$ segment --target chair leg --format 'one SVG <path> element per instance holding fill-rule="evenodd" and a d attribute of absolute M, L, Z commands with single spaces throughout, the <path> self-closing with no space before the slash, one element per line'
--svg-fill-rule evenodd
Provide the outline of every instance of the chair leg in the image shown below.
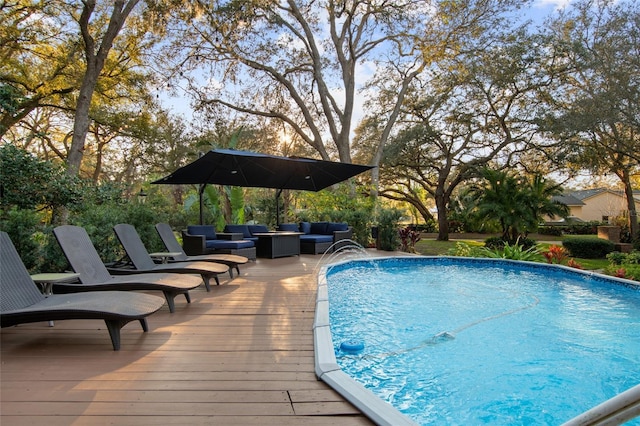
<path fill-rule="evenodd" d="M 211 275 L 202 275 L 202 276 L 207 292 L 210 292 L 211 288 L 210 287 L 210 278 L 214 278 L 216 285 L 220 285 L 220 282 L 217 274 L 213 274 Z"/>
<path fill-rule="evenodd" d="M 170 313 L 173 313 L 175 310 L 175 301 L 174 303 L 175 294 L 169 291 L 163 291 Z"/>
<path fill-rule="evenodd" d="M 149 328 L 148 327 L 148 323 L 146 318 L 143 318 L 139 320 L 139 321 L 143 330 L 143 332 L 148 332 Z"/>
<path fill-rule="evenodd" d="M 120 338 L 120 329 L 128 322 L 119 320 L 111 320 L 105 319 L 105 323 L 109 332 L 109 333 L 114 351 L 118 351 L 120 348 L 121 339 Z"/>

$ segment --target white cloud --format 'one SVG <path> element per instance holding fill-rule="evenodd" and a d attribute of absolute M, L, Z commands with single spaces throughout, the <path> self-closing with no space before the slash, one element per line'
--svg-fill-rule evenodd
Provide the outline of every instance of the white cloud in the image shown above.
<path fill-rule="evenodd" d="M 536 0 L 533 5 L 533 7 L 542 8 L 549 8 L 551 7 L 555 9 L 562 9 L 564 8 L 571 3 L 571 0 Z"/>

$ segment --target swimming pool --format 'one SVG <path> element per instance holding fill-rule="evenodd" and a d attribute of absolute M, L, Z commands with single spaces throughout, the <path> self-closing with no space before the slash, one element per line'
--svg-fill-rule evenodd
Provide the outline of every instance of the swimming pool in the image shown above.
<path fill-rule="evenodd" d="M 345 374 L 356 378 L 355 393 L 364 395 L 364 407 L 371 402 L 366 389 L 395 406 L 398 412 L 421 424 L 560 424 L 640 382 L 640 290 L 629 281 L 611 280 L 598 275 L 540 264 L 484 259 L 410 257 L 352 261 L 333 265 L 324 269 L 319 281 L 316 321 L 316 370 L 319 376 L 342 392 L 348 380 L 338 374 Z M 356 349 L 364 342 L 364 350 L 356 354 L 339 349 L 344 342 Z M 391 410 L 392 420 L 374 419 L 381 424 L 398 424 L 398 414 Z M 320 347 L 328 342 L 329 348 Z"/>

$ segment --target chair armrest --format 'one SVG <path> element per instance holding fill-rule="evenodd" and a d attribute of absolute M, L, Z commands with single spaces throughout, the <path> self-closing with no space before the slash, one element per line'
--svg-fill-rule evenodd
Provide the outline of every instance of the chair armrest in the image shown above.
<path fill-rule="evenodd" d="M 206 250 L 205 239 L 205 235 L 194 235 L 190 234 L 183 230 L 182 232 L 183 244 L 183 248 L 186 254 L 190 256 L 197 255 L 205 254 Z"/>
<path fill-rule="evenodd" d="M 216 233 L 216 237 L 219 239 L 224 240 L 230 240 L 234 241 L 241 240 L 245 237 L 242 233 L 226 233 L 222 232 L 224 233 Z"/>
<path fill-rule="evenodd" d="M 347 239 L 351 239 L 353 235 L 353 229 L 350 227 L 348 230 L 344 231 L 334 231 L 333 234 L 333 239 L 334 243 L 341 240 Z"/>

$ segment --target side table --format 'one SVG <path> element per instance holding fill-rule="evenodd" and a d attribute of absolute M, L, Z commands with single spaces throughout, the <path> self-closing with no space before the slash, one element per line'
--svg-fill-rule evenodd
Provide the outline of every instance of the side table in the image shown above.
<path fill-rule="evenodd" d="M 162 264 L 168 263 L 169 259 L 173 258 L 182 254 L 181 252 L 155 252 L 153 253 L 149 253 L 150 257 L 151 257 L 155 260 L 156 259 L 160 259 Z"/>
<path fill-rule="evenodd" d="M 41 273 L 37 274 L 31 275 L 31 277 L 35 283 L 39 285 L 41 292 L 46 296 L 52 295 L 52 288 L 53 284 L 58 283 L 72 283 L 77 281 L 80 275 L 81 274 L 75 273 Z M 53 321 L 49 321 L 49 327 L 54 325 Z"/>
<path fill-rule="evenodd" d="M 288 256 L 300 255 L 300 236 L 303 233 L 283 231 L 281 232 L 255 233 L 253 235 L 258 238 L 256 249 L 257 257 L 269 258 L 273 259 L 274 258 Z"/>

